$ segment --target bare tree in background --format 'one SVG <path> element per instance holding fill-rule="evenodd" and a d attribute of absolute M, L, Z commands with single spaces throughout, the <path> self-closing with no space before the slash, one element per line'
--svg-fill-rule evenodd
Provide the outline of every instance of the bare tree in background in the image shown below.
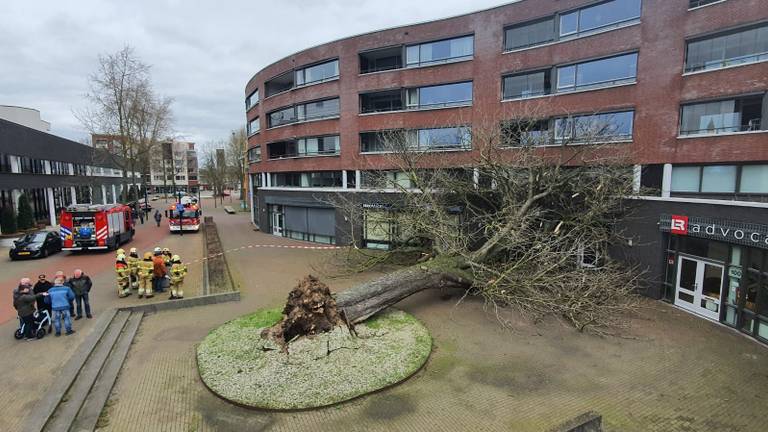
<path fill-rule="evenodd" d="M 247 166 L 246 154 L 247 148 L 247 134 L 245 128 L 241 127 L 240 129 L 234 130 L 228 140 L 225 148 L 229 177 L 228 182 L 233 185 L 238 184 L 240 187 L 240 201 L 245 200 L 246 179 L 245 175 Z"/>
<path fill-rule="evenodd" d="M 85 95 L 91 106 L 74 114 L 91 134 L 113 136 L 119 143 L 115 148 L 107 149 L 101 157 L 121 169 L 123 174 L 124 193 L 128 194 L 129 184 L 136 188 L 136 178 L 128 179 L 128 172 L 145 174 L 149 172 L 150 156 L 159 149 L 159 142 L 171 132 L 172 115 L 170 107 L 172 100 L 156 94 L 152 87 L 149 71 L 149 66 L 139 60 L 131 46 L 127 46 L 115 53 L 98 56 L 98 70 L 89 77 L 89 92 Z M 146 188 L 146 180 L 142 174 L 142 183 Z"/>
<path fill-rule="evenodd" d="M 203 151 L 199 172 L 200 180 L 201 184 L 207 184 L 211 186 L 214 196 L 214 205 L 217 198 L 221 197 L 231 176 L 232 169 L 228 166 L 227 162 L 225 146 L 224 142 L 210 143 Z"/>
<path fill-rule="evenodd" d="M 534 320 L 550 316 L 560 317 L 581 330 L 609 332 L 627 322 L 627 314 L 635 307 L 637 272 L 609 259 L 606 248 L 623 240 L 614 226 L 627 212 L 625 198 L 632 193 L 632 168 L 621 146 L 609 143 L 631 137 L 631 124 L 617 127 L 610 115 L 590 117 L 570 117 L 544 127 L 533 112 L 524 119 L 502 123 L 474 121 L 472 129 L 460 127 L 455 138 L 441 136 L 439 132 L 423 137 L 408 131 L 384 132 L 379 138 L 389 171 L 369 170 L 363 178 L 364 186 L 385 192 L 390 202 L 365 210 L 354 194 L 337 194 L 332 203 L 349 215 L 349 232 L 354 240 L 362 237 L 360 220 L 368 237 L 388 237 L 388 252 L 367 251 L 355 243 L 349 256 L 358 271 L 394 258 L 405 267 L 335 295 L 335 304 L 349 323 L 359 322 L 414 293 L 427 288 L 459 287 L 483 297 L 492 308 L 512 307 Z M 470 142 L 475 156 L 469 163 L 460 164 L 455 152 L 435 150 L 460 150 Z M 282 334 L 277 327 L 298 325 L 288 321 L 287 315 L 271 334 Z"/>

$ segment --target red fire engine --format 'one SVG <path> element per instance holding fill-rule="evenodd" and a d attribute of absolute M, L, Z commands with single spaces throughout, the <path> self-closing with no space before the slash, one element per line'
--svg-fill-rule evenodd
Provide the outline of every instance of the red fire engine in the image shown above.
<path fill-rule="evenodd" d="M 121 244 L 131 240 L 135 233 L 130 207 L 120 204 L 113 205 L 72 205 L 62 210 L 60 220 L 60 233 L 63 243 L 63 250 L 77 251 L 82 250 L 96 250 L 115 249 Z"/>
<path fill-rule="evenodd" d="M 170 232 L 174 232 L 189 231 L 196 232 L 200 229 L 201 221 L 201 212 L 197 204 L 190 202 L 184 203 L 184 199 L 181 203 L 175 204 L 169 207 L 166 213 L 169 223 L 169 228 Z"/>

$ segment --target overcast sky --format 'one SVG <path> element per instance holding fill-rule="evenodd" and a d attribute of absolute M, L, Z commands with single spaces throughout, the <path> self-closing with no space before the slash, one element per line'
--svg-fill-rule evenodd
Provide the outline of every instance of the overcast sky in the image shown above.
<path fill-rule="evenodd" d="M 311 0 L 250 1 L 152 0 L 114 1 L 110 0 L 4 1 L 0 21 L 0 105 L 16 105 L 40 109 L 43 119 L 52 123 L 51 133 L 81 142 L 88 136 L 71 112 L 85 106 L 84 94 L 87 90 L 87 77 L 95 70 L 98 54 L 115 52 L 127 44 L 133 46 L 141 59 L 152 66 L 151 74 L 157 92 L 173 98 L 174 128 L 177 134 L 200 144 L 226 138 L 231 130 L 244 125 L 244 87 L 248 79 L 261 68 L 289 54 L 320 43 L 373 30 L 460 14 L 508 2 L 504 0 Z"/>

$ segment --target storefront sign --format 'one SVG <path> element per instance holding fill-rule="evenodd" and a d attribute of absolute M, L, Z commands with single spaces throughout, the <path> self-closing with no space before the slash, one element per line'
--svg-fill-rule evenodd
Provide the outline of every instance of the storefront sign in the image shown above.
<path fill-rule="evenodd" d="M 742 271 L 741 267 L 737 266 L 730 266 L 728 272 L 729 277 L 733 279 L 741 279 L 742 275 Z"/>
<path fill-rule="evenodd" d="M 728 220 L 682 215 L 661 215 L 660 230 L 678 235 L 684 235 L 761 248 L 768 249 L 768 225 L 732 221 Z"/>

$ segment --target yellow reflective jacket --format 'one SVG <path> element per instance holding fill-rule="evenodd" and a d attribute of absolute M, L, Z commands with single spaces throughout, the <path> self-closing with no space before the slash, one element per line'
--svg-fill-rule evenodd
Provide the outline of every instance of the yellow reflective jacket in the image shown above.
<path fill-rule="evenodd" d="M 187 273 L 187 269 L 186 265 L 179 263 L 174 263 L 171 268 L 171 281 L 175 283 L 179 282 L 183 282 L 184 278 Z"/>

